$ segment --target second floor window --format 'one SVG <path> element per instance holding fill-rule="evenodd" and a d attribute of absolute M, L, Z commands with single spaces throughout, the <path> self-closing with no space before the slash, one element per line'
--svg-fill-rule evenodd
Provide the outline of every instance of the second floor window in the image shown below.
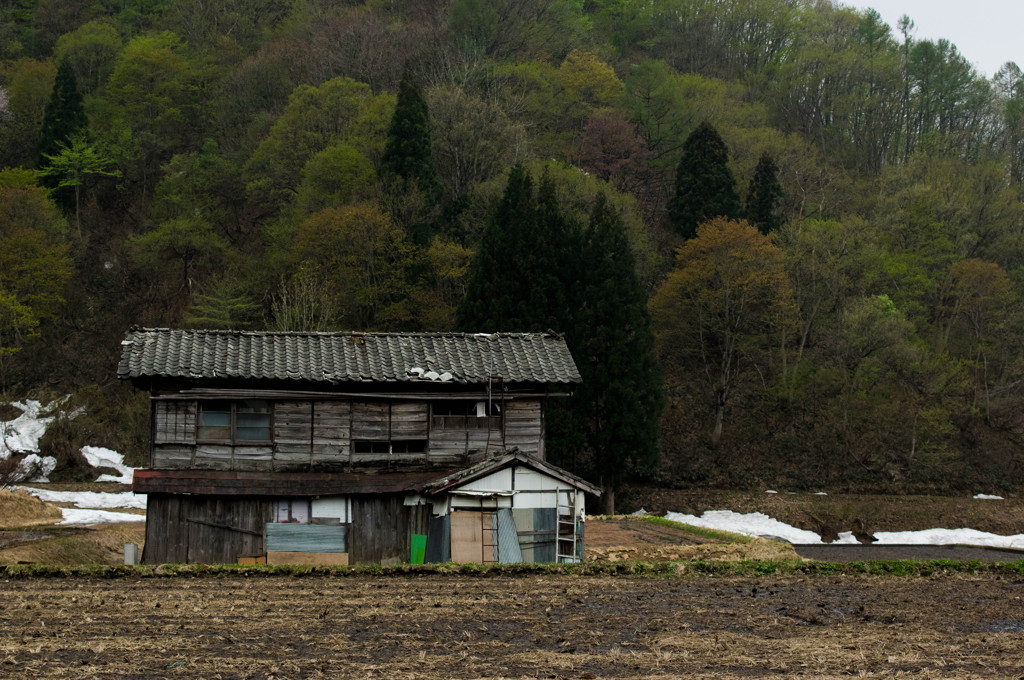
<path fill-rule="evenodd" d="M 265 443 L 271 440 L 271 409 L 269 401 L 259 400 L 240 400 L 238 401 L 203 401 L 199 403 L 197 433 L 197 441 L 249 444 Z"/>

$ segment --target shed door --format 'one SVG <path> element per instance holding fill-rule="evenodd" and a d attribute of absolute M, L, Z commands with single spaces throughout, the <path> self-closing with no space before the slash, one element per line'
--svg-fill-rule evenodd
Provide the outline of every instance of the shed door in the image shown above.
<path fill-rule="evenodd" d="M 458 563 L 472 563 L 495 562 L 495 546 L 497 542 L 497 529 L 494 512 L 464 511 L 453 511 L 451 515 L 451 561 Z"/>

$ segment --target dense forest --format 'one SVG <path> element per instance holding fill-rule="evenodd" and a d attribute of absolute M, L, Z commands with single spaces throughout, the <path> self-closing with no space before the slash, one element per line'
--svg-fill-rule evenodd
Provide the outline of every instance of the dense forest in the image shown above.
<path fill-rule="evenodd" d="M 123 332 L 131 325 L 286 330 L 495 331 L 548 330 L 565 333 L 586 381 L 571 403 L 554 407 L 550 424 L 555 461 L 617 489 L 627 483 L 901 491 L 1015 491 L 1024 481 L 1020 286 L 1024 285 L 1024 73 L 1010 62 L 988 80 L 949 41 L 917 39 L 911 16 L 894 26 L 830 0 L 371 0 L 2 0 L 0 4 L 0 384 L 5 398 L 71 394 L 87 415 L 59 421 L 43 444 L 67 466 L 85 440 L 143 456 L 147 424 L 145 399 L 112 379 Z"/>

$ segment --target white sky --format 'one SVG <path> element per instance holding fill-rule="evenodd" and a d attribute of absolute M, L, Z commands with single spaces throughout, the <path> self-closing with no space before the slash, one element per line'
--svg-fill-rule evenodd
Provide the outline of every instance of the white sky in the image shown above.
<path fill-rule="evenodd" d="M 1020 39 L 1024 24 L 1024 0 L 900 0 L 839 0 L 841 4 L 861 9 L 870 7 L 876 10 L 896 35 L 896 24 L 901 14 L 907 14 L 917 26 L 913 38 L 936 40 L 944 38 L 955 44 L 961 54 L 976 67 L 981 74 L 991 78 L 1006 61 L 1013 61 L 1024 68 L 1024 42 Z"/>

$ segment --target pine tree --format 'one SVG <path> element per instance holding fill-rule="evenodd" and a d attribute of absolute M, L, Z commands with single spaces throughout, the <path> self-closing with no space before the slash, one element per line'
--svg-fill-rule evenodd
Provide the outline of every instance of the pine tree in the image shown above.
<path fill-rule="evenodd" d="M 414 181 L 419 189 L 425 192 L 432 201 L 436 201 L 440 193 L 440 185 L 437 179 L 431 156 L 430 122 L 428 107 L 414 78 L 411 68 L 407 63 L 399 87 L 396 107 L 390 124 L 385 148 L 381 160 L 384 175 L 409 182 Z"/>
<path fill-rule="evenodd" d="M 686 139 L 683 146 L 683 155 L 677 170 L 675 193 L 669 207 L 671 223 L 677 232 L 686 239 L 695 238 L 697 225 L 709 219 L 720 216 L 738 218 L 741 210 L 740 201 L 735 186 L 735 180 L 728 165 L 728 151 L 724 142 L 714 127 L 704 121 Z"/>
<path fill-rule="evenodd" d="M 584 271 L 581 280 L 584 300 L 577 311 L 570 346 L 583 379 L 575 395 L 576 424 L 585 434 L 587 448 L 592 456 L 592 472 L 605 489 L 604 512 L 614 512 L 614 494 L 629 476 L 651 471 L 659 459 L 657 441 L 662 403 L 661 381 L 654 354 L 654 341 L 645 293 L 636 275 L 634 259 L 621 220 L 601 193 L 594 204 L 583 250 Z"/>
<path fill-rule="evenodd" d="M 62 145 L 69 146 L 72 136 L 88 128 L 88 121 L 82 101 L 82 97 L 78 89 L 74 70 L 67 61 L 63 61 L 59 66 L 49 101 L 45 107 L 38 151 L 40 167 L 45 167 L 48 163 L 46 156 L 55 155 L 60 152 Z"/>
<path fill-rule="evenodd" d="M 751 179 L 747 193 L 745 211 L 746 219 L 762 233 L 766 235 L 780 227 L 782 223 L 782 218 L 778 211 L 782 196 L 782 189 L 777 177 L 778 168 L 774 160 L 768 153 L 763 153 L 760 158 Z"/>

